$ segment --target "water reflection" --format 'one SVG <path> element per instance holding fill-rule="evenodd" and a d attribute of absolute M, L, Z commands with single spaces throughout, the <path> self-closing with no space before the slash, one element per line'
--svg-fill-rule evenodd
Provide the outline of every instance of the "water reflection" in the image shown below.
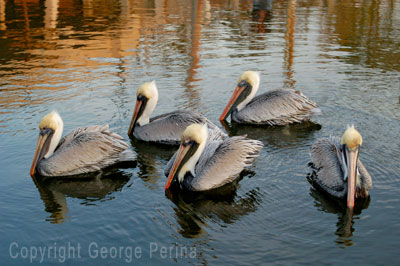
<path fill-rule="evenodd" d="M 0 31 L 4 31 L 8 28 L 7 27 L 5 23 L 6 14 L 5 13 L 5 4 L 6 6 L 5 0 L 0 0 Z"/>
<path fill-rule="evenodd" d="M 24 37 L 25 49 L 28 50 L 31 48 L 31 38 L 30 21 L 28 13 L 28 9 L 26 1 L 23 1 L 22 4 L 23 10 L 24 24 L 24 28 L 25 32 L 24 33 Z M 30 53 L 25 53 L 25 61 L 29 61 L 30 57 Z"/>
<path fill-rule="evenodd" d="M 312 187 L 309 194 L 314 198 L 314 204 L 318 209 L 328 213 L 337 214 L 338 218 L 337 224 L 337 229 L 335 233 L 337 237 L 335 241 L 338 245 L 345 246 L 350 246 L 354 245 L 353 239 L 352 237 L 355 230 L 354 227 L 355 220 L 358 220 L 361 213 L 363 209 L 368 209 L 370 201 L 370 197 L 356 201 L 355 209 L 349 209 L 344 201 L 333 198 L 323 192 L 318 191 Z"/>
<path fill-rule="evenodd" d="M 294 47 L 295 22 L 296 18 L 295 12 L 296 8 L 296 0 L 290 0 L 288 4 L 287 13 L 287 20 L 286 27 L 285 42 L 284 63 L 284 67 L 286 74 L 287 78 L 285 81 L 285 87 L 293 88 L 296 82 L 293 77 L 294 72 L 293 69 Z"/>
<path fill-rule="evenodd" d="M 267 33 L 271 32 L 271 30 L 268 23 L 271 19 L 272 17 L 272 4 L 273 0 L 254 0 L 253 3 L 252 16 L 252 20 L 257 23 L 254 25 L 257 33 Z"/>
<path fill-rule="evenodd" d="M 44 17 L 45 28 L 50 29 L 55 29 L 57 25 L 58 12 L 59 0 L 46 0 L 45 3 L 45 19 Z"/>
<path fill-rule="evenodd" d="M 9 73 L 17 69 L 24 78 L 17 79 L 7 76 L 2 77 L 2 82 L 12 88 L 27 87 L 27 95 L 36 89 L 50 89 L 48 84 L 57 85 L 50 88 L 58 90 L 70 88 L 69 82 L 86 82 L 97 79 L 88 71 L 89 67 L 100 67 L 106 65 L 125 70 L 132 64 L 139 68 L 148 67 L 158 63 L 152 58 L 160 54 L 167 73 L 177 72 L 172 66 L 184 66 L 178 73 L 185 72 L 183 97 L 185 108 L 201 109 L 201 99 L 198 84 L 202 79 L 198 74 L 199 68 L 203 67 L 201 63 L 202 46 L 206 43 L 212 42 L 216 35 L 210 34 L 216 26 L 215 22 L 210 21 L 211 13 L 219 21 L 228 21 L 225 31 L 230 34 L 227 39 L 237 41 L 237 47 L 243 48 L 250 41 L 249 50 L 260 49 L 264 52 L 270 39 L 265 42 L 256 41 L 260 36 L 250 36 L 240 21 L 248 19 L 247 13 L 239 13 L 237 17 L 231 18 L 229 13 L 211 12 L 229 8 L 245 11 L 252 10 L 254 20 L 259 21 L 250 25 L 261 28 L 265 27 L 261 21 L 270 21 L 272 5 L 277 16 L 285 18 L 284 72 L 286 76 L 285 87 L 295 87 L 294 70 L 296 49 L 295 45 L 296 29 L 302 34 L 311 30 L 303 27 L 304 22 L 300 19 L 296 25 L 296 14 L 312 7 L 327 7 L 327 16 L 318 16 L 316 23 L 319 28 L 321 41 L 315 43 L 321 47 L 321 57 L 335 58 L 349 63 L 389 70 L 399 70 L 398 37 L 396 33 L 399 23 L 394 19 L 399 7 L 394 1 L 344 1 L 301 2 L 299 6 L 296 0 L 287 2 L 267 0 L 239 1 L 214 1 L 198 0 L 187 3 L 183 1 L 131 1 L 127 0 L 107 3 L 86 0 L 67 4 L 56 0 L 45 0 L 44 5 L 44 13 L 37 1 L 8 1 L 0 0 L 0 44 L 2 51 L 0 70 Z M 17 92 L 9 92 L 7 107 L 13 102 L 21 103 L 27 100 Z M 56 69 L 65 69 L 66 65 L 85 68 L 70 70 L 71 75 L 63 75 L 60 85 L 60 72 Z M 34 103 L 44 101 L 43 97 L 34 95 L 30 100 Z M 120 72 L 123 83 L 128 73 Z M 29 65 L 20 66 L 21 61 L 30 61 Z M 51 66 L 55 69 L 42 70 L 44 66 Z M 112 61 L 105 58 L 117 58 L 119 62 Z M 234 51 L 231 56 L 243 56 Z M 340 45 L 332 48 L 331 44 L 336 42 Z M 297 48 L 297 54 L 302 56 L 303 52 Z M 69 92 L 68 98 L 75 96 L 73 92 Z"/>
<path fill-rule="evenodd" d="M 394 49 L 398 49 L 398 34 L 395 33 L 400 21 L 394 19 L 399 10 L 398 1 L 364 1 L 354 0 L 352 1 L 323 1 L 320 3 L 328 8 L 328 15 L 321 18 L 321 30 L 323 38 L 327 38 L 330 40 L 323 43 L 339 42 L 341 51 L 352 51 L 351 55 L 342 57 L 338 56 L 334 58 L 343 58 L 348 63 L 361 65 L 374 68 L 380 68 L 386 70 L 400 70 L 399 64 L 400 58 L 399 53 L 394 53 Z"/>
<path fill-rule="evenodd" d="M 201 32 L 203 20 L 204 7 L 206 0 L 198 0 L 194 2 L 192 9 L 191 29 L 190 60 L 190 64 L 187 73 L 186 83 L 185 85 L 186 89 L 184 91 L 183 96 L 187 99 L 185 104 L 185 108 L 189 108 L 198 111 L 199 103 L 201 99 L 198 88 L 193 84 L 200 80 L 196 78 L 197 70 L 200 66 L 199 65 L 200 58 L 199 56 Z"/>
<path fill-rule="evenodd" d="M 204 244 L 204 250 L 215 249 L 219 259 L 213 259 L 204 251 L 207 260 L 221 263 L 242 264 L 251 252 L 252 264 L 264 263 L 266 254 L 282 255 L 289 264 L 295 262 L 306 263 L 312 253 L 314 262 L 339 263 L 340 248 L 332 248 L 332 238 L 341 247 L 358 243 L 345 255 L 348 263 L 365 260 L 362 251 L 371 252 L 373 262 L 382 259 L 375 255 L 390 250 L 396 243 L 395 229 L 399 226 L 397 200 L 390 201 L 384 205 L 378 201 L 368 208 L 371 219 L 360 220 L 362 209 L 352 214 L 331 200 L 324 201 L 319 194 L 313 198 L 317 209 L 310 209 L 326 219 L 319 221 L 322 227 L 335 227 L 327 236 L 303 231 L 290 218 L 299 211 L 292 205 L 309 206 L 310 198 L 294 174 L 303 172 L 305 155 L 316 136 L 329 134 L 328 129 L 342 128 L 344 121 L 363 121 L 364 130 L 369 132 L 369 162 L 380 161 L 380 166 L 371 169 L 378 178 L 372 198 L 384 201 L 396 198 L 399 187 L 392 180 L 399 175 L 395 166 L 398 141 L 387 137 L 388 130 L 398 133 L 399 95 L 399 1 L 352 0 L 340 1 L 274 1 L 270 12 L 254 6 L 257 0 L 196 0 L 125 0 L 105 1 L 93 0 L 71 1 L 39 0 L 25 1 L 0 0 L 0 110 L 1 146 L 19 151 L 32 144 L 27 138 L 29 131 L 36 130 L 35 115 L 56 105 L 70 112 L 71 127 L 100 119 L 110 121 L 116 128 L 126 128 L 128 114 L 121 119 L 115 108 L 109 106 L 110 98 L 120 110 L 131 110 L 132 88 L 148 77 L 165 81 L 165 94 L 170 97 L 163 105 L 163 111 L 176 109 L 177 105 L 202 111 L 215 122 L 224 102 L 219 101 L 225 93 L 223 81 L 212 85 L 213 80 L 223 80 L 250 67 L 268 73 L 269 85 L 276 87 L 281 85 L 305 88 L 310 96 L 314 95 L 327 115 L 320 119 L 325 128 L 321 131 L 283 127 L 275 128 L 233 127 L 227 129 L 231 135 L 247 134 L 252 138 L 262 140 L 268 149 L 275 149 L 276 165 L 259 163 L 254 166 L 259 178 L 264 178 L 269 185 L 260 191 L 251 189 L 255 182 L 240 182 L 241 187 L 224 199 L 179 197 L 170 202 L 160 195 L 160 185 L 164 184 L 163 168 L 173 152 L 155 147 L 133 145 L 138 153 L 139 186 L 135 189 L 121 191 L 150 201 L 169 220 L 176 219 L 184 237 L 202 237 L 209 232 L 211 241 Z M 19 217 L 29 209 L 46 208 L 45 216 L 53 223 L 64 222 L 70 215 L 83 215 L 88 206 L 75 210 L 76 203 L 99 204 L 102 210 L 109 212 L 113 204 L 102 205 L 100 201 L 122 196 L 118 191 L 126 185 L 125 180 L 93 180 L 57 183 L 38 182 L 37 187 L 45 207 L 37 197 L 36 188 L 26 184 L 26 170 L 17 163 L 31 161 L 31 153 L 9 153 L 3 156 L 3 176 L 12 175 L 16 178 L 3 179 L 4 190 L 2 203 L 4 240 L 34 245 L 75 237 L 77 241 L 87 241 L 88 235 L 76 235 L 77 227 L 90 232 L 94 221 L 119 225 L 138 243 L 154 241 L 154 236 L 163 236 L 163 243 L 193 244 L 193 241 L 170 235 L 170 227 L 161 227 L 150 207 L 144 216 L 145 226 L 135 226 L 129 218 L 137 210 L 131 202 L 119 202 L 126 211 L 105 219 L 101 212 L 84 221 L 70 223 L 66 226 L 49 226 L 37 222 L 44 212 L 34 213 L 28 217 Z M 271 218 L 273 200 L 283 207 L 282 224 L 277 224 L 273 239 L 261 234 L 253 242 L 264 248 L 261 252 L 244 243 L 217 238 L 216 228 L 227 226 L 230 232 L 240 237 L 242 228 L 256 233 L 263 230 L 256 220 Z M 91 240 L 98 242 L 106 238 L 110 247 L 126 243 L 111 229 L 109 235 L 98 235 Z M 229 226 L 255 210 L 256 214 L 247 216 L 250 225 Z M 34 235 L 38 228 L 46 229 L 46 234 L 26 240 L 23 235 Z M 16 182 L 25 183 L 25 189 L 9 190 L 7 186 Z M 388 226 L 367 231 L 381 222 L 383 216 L 388 218 Z M 381 142 L 391 143 L 384 153 L 388 157 L 382 157 Z M 350 112 L 339 111 L 350 102 L 354 103 Z M 219 253 L 237 249 L 236 257 Z M 396 261 L 396 252 L 388 253 L 387 260 Z M 389 124 L 375 119 L 384 116 L 391 120 Z M 299 146 L 305 153 L 293 152 L 292 146 Z M 371 236 L 363 239 L 352 236 L 365 233 Z M 291 192 L 292 197 L 280 196 L 283 190 Z M 16 263 L 4 255 L 5 264 Z M 282 230 L 293 238 L 280 237 Z M 294 163 L 292 168 L 281 170 L 290 162 Z M 309 243 L 318 243 L 318 253 Z M 311 221 L 305 215 L 303 225 Z M 108 260 L 106 264 L 115 264 L 115 260 Z M 64 189 L 74 183 L 76 188 Z M 294 195 L 306 195 L 305 199 Z M 18 201 L 6 201 L 7 197 Z M 366 228 L 360 229 L 360 221 Z"/>
<path fill-rule="evenodd" d="M 204 228 L 208 227 L 208 221 L 215 223 L 230 224 L 238 220 L 243 216 L 256 211 L 257 207 L 261 202 L 261 197 L 258 189 L 253 189 L 239 197 L 236 192 L 238 188 L 238 184 L 239 180 L 218 189 L 207 192 L 197 192 L 175 191 L 167 193 L 167 197 L 177 206 L 174 209 L 177 222 L 181 228 L 179 232 L 183 237 L 190 238 L 196 238 L 206 233 Z M 244 176 L 250 173 L 243 173 Z"/>
<path fill-rule="evenodd" d="M 140 178 L 148 184 L 150 189 L 158 189 L 158 186 L 156 186 L 160 177 L 164 176 L 164 170 L 165 166 L 176 150 L 170 146 L 166 146 L 134 140 L 130 141 L 134 147 L 137 154 L 137 166 L 139 170 L 138 175 Z"/>
<path fill-rule="evenodd" d="M 111 169 L 105 172 L 94 175 L 88 175 L 83 179 L 78 180 L 69 178 L 64 179 L 50 178 L 32 178 L 40 194 L 40 196 L 45 206 L 45 211 L 51 214 L 46 220 L 52 223 L 63 223 L 69 219 L 68 215 L 69 209 L 67 203 L 67 197 L 82 199 L 82 205 L 94 205 L 96 201 L 103 200 L 112 200 L 113 198 L 112 193 L 120 190 L 129 180 L 131 175 L 118 170 Z"/>
<path fill-rule="evenodd" d="M 249 138 L 259 140 L 263 142 L 265 146 L 271 146 L 275 148 L 281 148 L 304 145 L 310 142 L 315 138 L 313 136 L 315 132 L 321 129 L 321 125 L 318 124 L 311 121 L 284 126 L 268 127 L 270 126 L 261 126 L 243 125 L 224 121 L 222 124 L 230 136 L 245 135 Z"/>

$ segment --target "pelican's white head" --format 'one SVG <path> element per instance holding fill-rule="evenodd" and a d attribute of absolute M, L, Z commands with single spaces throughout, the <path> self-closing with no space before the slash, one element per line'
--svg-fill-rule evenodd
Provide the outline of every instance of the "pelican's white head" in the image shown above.
<path fill-rule="evenodd" d="M 206 124 L 192 124 L 185 129 L 182 135 L 181 144 L 174 162 L 171 168 L 165 188 L 168 189 L 173 179 L 177 176 L 179 182 L 182 183 L 186 174 L 186 173 L 190 172 L 195 177 L 195 167 L 200 157 L 204 150 L 207 141 L 208 135 L 208 130 Z"/>
<path fill-rule="evenodd" d="M 361 146 L 362 144 L 362 137 L 358 131 L 354 128 L 354 125 L 350 125 L 352 126 L 348 126 L 341 139 L 341 144 L 343 145 L 347 145 L 348 148 L 352 150 L 358 146 Z"/>
<path fill-rule="evenodd" d="M 50 157 L 53 153 L 59 142 L 61 138 L 63 130 L 63 123 L 62 119 L 58 113 L 57 111 L 52 111 L 52 112 L 43 117 L 39 125 L 40 132 L 46 129 L 50 129 L 55 132 L 53 134 L 48 152 L 44 155 L 44 159 Z"/>
<path fill-rule="evenodd" d="M 136 95 L 137 99 L 134 111 L 128 132 L 128 135 L 131 135 L 133 133 L 135 125 L 137 124 L 141 126 L 148 124 L 150 119 L 151 114 L 154 110 L 158 101 L 158 91 L 155 80 L 151 82 L 147 82 L 142 84 L 138 89 Z"/>
<path fill-rule="evenodd" d="M 236 109 L 239 111 L 243 109 L 254 97 L 259 87 L 260 81 L 260 73 L 253 71 L 245 71 L 239 78 L 238 83 L 235 89 L 233 94 L 230 99 L 221 116 L 220 121 L 224 120 Z"/>
<path fill-rule="evenodd" d="M 259 72 L 253 71 L 246 71 L 239 77 L 238 84 L 240 84 L 240 82 L 245 82 L 251 85 L 251 93 L 248 95 L 246 99 L 248 101 L 243 101 L 242 103 L 237 106 L 238 110 L 240 110 L 245 106 L 246 106 L 249 101 L 253 98 L 257 91 L 259 87 L 260 81 L 260 76 Z"/>
<path fill-rule="evenodd" d="M 33 176 L 35 172 L 37 164 L 44 158 L 50 157 L 54 152 L 61 138 L 63 130 L 63 122 L 59 114 L 55 111 L 53 111 L 42 118 L 42 119 L 39 125 L 40 132 L 36 148 L 35 153 L 30 172 L 31 176 Z"/>

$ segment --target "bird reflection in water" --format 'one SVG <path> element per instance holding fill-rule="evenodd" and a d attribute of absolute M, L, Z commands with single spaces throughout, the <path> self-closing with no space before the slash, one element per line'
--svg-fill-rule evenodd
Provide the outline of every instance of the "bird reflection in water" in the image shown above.
<path fill-rule="evenodd" d="M 370 199 L 369 195 L 367 198 L 358 200 L 355 205 L 353 209 L 346 207 L 346 201 L 339 200 L 330 196 L 326 193 L 322 191 L 318 191 L 312 187 L 310 190 L 310 194 L 314 199 L 314 204 L 318 209 L 328 213 L 337 214 L 338 218 L 337 224 L 337 228 L 335 234 L 337 237 L 335 241 L 337 245 L 344 246 L 350 246 L 354 245 L 352 237 L 355 230 L 353 226 L 356 220 L 358 220 L 361 213 L 363 209 L 367 209 L 369 207 Z"/>
<path fill-rule="evenodd" d="M 269 126 L 243 125 L 232 122 L 223 121 L 221 123 L 230 136 L 248 135 L 246 136 L 251 139 L 256 139 L 262 141 L 266 147 L 272 146 L 274 148 L 282 148 L 291 147 L 294 145 L 300 145 L 309 143 L 313 138 L 315 132 L 321 129 L 321 125 L 317 123 L 313 122 L 309 120 L 305 122 L 293 124 L 285 126 L 277 126 L 273 127 Z"/>
<path fill-rule="evenodd" d="M 159 171 L 159 169 L 163 169 L 171 157 L 176 151 L 169 146 L 139 141 L 135 139 L 131 141 L 132 146 L 134 147 L 137 154 L 137 166 L 139 170 L 138 175 L 140 178 L 148 184 L 150 189 L 158 189 L 157 183 L 160 177 L 164 175 L 163 170 Z"/>
<path fill-rule="evenodd" d="M 256 31 L 258 33 L 268 33 L 272 30 L 269 27 L 265 28 L 265 22 L 269 22 L 271 20 L 272 16 L 272 4 L 273 0 L 254 0 L 253 3 L 252 15 L 252 19 L 254 22 L 258 22 L 259 23 L 255 23 Z"/>
<path fill-rule="evenodd" d="M 45 211 L 49 212 L 50 216 L 46 220 L 52 223 L 64 223 L 69 218 L 68 215 L 69 209 L 67 203 L 67 197 L 82 199 L 81 205 L 96 205 L 95 201 L 106 200 L 111 200 L 115 197 L 111 196 L 113 192 L 120 191 L 125 184 L 129 181 L 131 175 L 118 169 L 110 169 L 106 172 L 94 174 L 88 174 L 83 177 L 77 178 L 48 178 L 44 177 L 32 178 L 40 194 L 45 206 Z"/>
<path fill-rule="evenodd" d="M 186 238 L 196 238 L 206 233 L 204 228 L 209 226 L 207 220 L 212 220 L 213 223 L 231 224 L 242 217 L 250 213 L 255 212 L 258 206 L 261 202 L 261 197 L 257 188 L 249 191 L 242 196 L 237 196 L 237 190 L 239 186 L 239 180 L 244 177 L 253 176 L 255 173 L 250 170 L 244 170 L 239 179 L 222 187 L 210 191 L 196 192 L 181 190 L 176 186 L 170 188 L 170 190 L 166 190 L 166 195 L 175 205 L 174 209 L 177 222 L 180 227 L 179 233 Z"/>

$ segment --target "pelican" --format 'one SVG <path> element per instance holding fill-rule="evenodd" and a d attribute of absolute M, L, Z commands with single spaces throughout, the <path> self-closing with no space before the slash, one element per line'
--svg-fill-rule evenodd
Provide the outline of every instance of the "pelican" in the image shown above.
<path fill-rule="evenodd" d="M 182 132 L 184 131 L 186 127 L 194 123 L 208 124 L 207 125 L 210 131 L 216 131 L 210 135 L 220 138 L 224 138 L 228 135 L 224 133 L 215 125 L 202 115 L 189 111 L 180 110 L 164 114 L 151 118 L 149 117 L 155 108 L 158 100 L 158 92 L 155 81 L 151 82 L 146 82 L 140 86 L 136 93 L 137 99 L 135 107 L 128 131 L 128 135 L 147 142 L 154 142 L 172 145 L 179 145 Z"/>
<path fill-rule="evenodd" d="M 209 135 L 207 125 L 193 124 L 186 128 L 182 135 L 181 144 L 178 150 L 168 163 L 165 172 L 168 177 L 165 187 L 168 190 L 173 180 L 177 180 L 181 188 L 192 191 L 205 191 L 220 187 L 235 180 L 240 173 L 246 166 L 250 166 L 254 158 L 258 156 L 259 152 L 263 145 L 260 141 L 248 139 L 243 136 L 238 136 L 230 138 L 216 140 L 208 139 Z"/>
<path fill-rule="evenodd" d="M 63 122 L 59 114 L 55 110 L 42 118 L 39 126 L 40 132 L 30 172 L 32 178 L 36 172 L 43 176 L 63 176 L 74 175 L 93 172 L 117 163 L 135 160 L 136 154 L 131 150 L 126 142 L 122 141 L 122 137 L 117 134 L 110 132 L 108 125 L 102 126 L 90 126 L 76 129 L 62 139 L 61 138 L 63 130 Z"/>
<path fill-rule="evenodd" d="M 310 114 L 312 109 L 316 108 L 316 103 L 310 100 L 299 91 L 291 89 L 279 89 L 270 91 L 255 97 L 254 97 L 259 87 L 260 79 L 259 73 L 252 71 L 245 71 L 240 77 L 237 85 L 233 94 L 219 119 L 222 123 L 230 115 L 233 122 L 244 124 L 279 126 L 284 125 L 301 122 L 307 120 Z"/>
<path fill-rule="evenodd" d="M 360 148 L 362 144 L 362 137 L 352 124 L 344 133 L 341 139 L 337 137 L 323 138 L 316 141 L 313 145 L 311 151 L 312 161 L 311 166 L 313 170 L 313 174 L 309 177 L 309 181 L 317 188 L 324 190 L 329 194 L 337 198 L 347 198 L 347 208 L 354 208 L 354 202 L 356 198 L 364 198 L 368 197 L 372 182 L 371 176 L 358 158 Z"/>

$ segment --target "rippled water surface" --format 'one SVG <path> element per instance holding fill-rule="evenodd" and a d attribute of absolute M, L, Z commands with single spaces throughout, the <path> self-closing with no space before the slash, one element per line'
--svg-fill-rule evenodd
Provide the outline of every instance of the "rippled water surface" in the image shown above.
<path fill-rule="evenodd" d="M 4 265 L 28 263 L 31 247 L 52 247 L 57 253 L 45 253 L 44 263 L 63 262 L 62 248 L 80 247 L 80 254 L 63 256 L 67 264 L 101 264 L 150 263 L 257 265 L 264 263 L 295 264 L 301 263 L 348 264 L 397 264 L 399 260 L 400 216 L 400 1 L 349 0 L 345 1 L 274 1 L 271 6 L 249 1 L 181 1 L 177 0 L 117 1 L 0 0 L 0 242 L 0 259 Z M 259 93 L 276 88 L 288 87 L 298 89 L 318 103 L 322 113 L 313 119 L 322 127 L 295 126 L 274 128 L 228 127 L 230 135 L 246 134 L 265 143 L 260 156 L 242 175 L 242 180 L 223 196 L 177 194 L 171 199 L 165 195 L 163 169 L 175 149 L 131 141 L 139 157 L 136 168 L 111 169 L 84 181 L 52 181 L 34 180 L 28 175 L 38 135 L 38 124 L 42 116 L 53 109 L 58 110 L 64 121 L 64 135 L 77 127 L 93 124 L 107 124 L 128 141 L 127 132 L 139 84 L 156 79 L 160 100 L 153 115 L 180 109 L 198 110 L 219 126 L 218 119 L 236 84 L 239 75 L 248 68 L 262 73 Z M 340 204 L 311 188 L 307 180 L 310 147 L 317 138 L 342 134 L 347 124 L 356 124 L 364 139 L 360 156 L 373 178 L 370 200 L 350 213 Z M 140 256 L 135 257 L 135 248 L 142 250 Z M 41 263 L 40 253 L 32 262 Z M 109 253 L 99 255 L 101 246 Z"/>

